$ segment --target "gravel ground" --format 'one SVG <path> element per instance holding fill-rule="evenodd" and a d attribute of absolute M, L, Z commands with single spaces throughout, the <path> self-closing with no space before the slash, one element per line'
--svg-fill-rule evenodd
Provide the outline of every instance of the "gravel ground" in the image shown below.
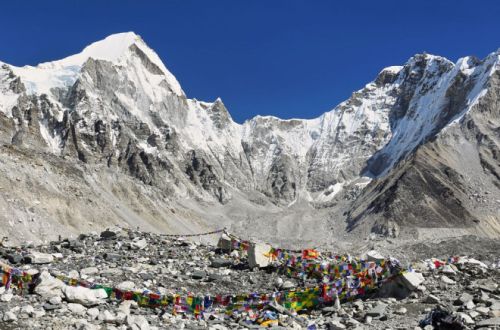
<path fill-rule="evenodd" d="M 157 290 L 163 293 L 230 294 L 254 292 L 271 292 L 286 286 L 299 286 L 301 282 L 287 277 L 275 269 L 249 269 L 247 259 L 236 252 L 227 255 L 215 247 L 197 242 L 149 233 L 126 230 L 114 230 L 92 235 L 81 235 L 77 239 L 57 241 L 38 246 L 1 247 L 4 262 L 34 272 L 49 268 L 52 273 L 81 278 L 91 282 L 131 289 L 144 289 Z M 500 271 L 498 241 L 464 237 L 460 239 L 439 242 L 402 245 L 392 253 L 405 264 L 411 262 L 416 271 L 423 274 L 424 280 L 412 292 L 394 284 L 387 284 L 377 295 L 330 306 L 321 306 L 295 314 L 285 310 L 280 306 L 268 306 L 260 316 L 275 320 L 268 323 L 275 328 L 346 329 L 413 329 L 434 310 L 441 309 L 441 322 L 446 314 L 457 329 L 490 328 L 500 327 Z M 9 290 L 2 287 L 0 291 L 0 329 L 162 329 L 177 328 L 196 329 L 257 328 L 262 325 L 245 315 L 224 318 L 219 315 L 209 315 L 199 320 L 193 319 L 192 315 L 173 315 L 171 308 L 167 309 L 138 307 L 133 301 L 122 302 L 103 300 L 92 302 L 78 300 L 65 294 L 60 299 L 46 293 Z M 432 270 L 422 260 L 433 257 L 447 257 L 451 255 L 468 255 L 461 263 Z M 379 241 L 374 243 L 385 255 L 392 245 Z M 439 318 L 434 317 L 434 325 L 427 325 L 425 329 L 445 329 L 438 325 Z"/>

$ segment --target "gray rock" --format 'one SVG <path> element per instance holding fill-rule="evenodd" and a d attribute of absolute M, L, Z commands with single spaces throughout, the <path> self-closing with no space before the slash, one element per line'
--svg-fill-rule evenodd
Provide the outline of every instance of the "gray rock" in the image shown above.
<path fill-rule="evenodd" d="M 206 274 L 207 273 L 201 270 L 197 270 L 195 271 L 191 274 L 191 277 L 194 279 L 201 279 L 205 278 Z"/>
<path fill-rule="evenodd" d="M 75 303 L 68 303 L 67 308 L 74 314 L 81 315 L 85 315 L 87 310 L 83 305 Z"/>
<path fill-rule="evenodd" d="M 0 301 L 5 302 L 10 302 L 12 300 L 13 296 L 14 295 L 10 292 L 6 292 L 0 296 Z"/>
<path fill-rule="evenodd" d="M 420 285 L 424 282 L 424 278 L 422 274 L 421 273 L 413 272 L 409 272 L 402 274 L 401 277 L 403 284 L 411 291 L 415 290 Z"/>
<path fill-rule="evenodd" d="M 63 288 L 63 292 L 66 300 L 70 302 L 78 303 L 87 307 L 97 305 L 103 303 L 107 296 L 107 292 L 103 289 L 90 289 L 82 287 L 75 287 L 67 286 Z"/>
<path fill-rule="evenodd" d="M 13 253 L 8 255 L 7 258 L 11 264 L 20 264 L 24 259 L 24 257 L 23 256 L 19 254 Z"/>
<path fill-rule="evenodd" d="M 49 254 L 34 251 L 30 253 L 30 254 L 26 256 L 25 260 L 30 263 L 35 264 L 44 264 L 51 263 L 54 261 L 54 257 L 50 254 Z"/>
<path fill-rule="evenodd" d="M 61 306 L 59 305 L 54 305 L 47 303 L 43 304 L 43 309 L 47 311 L 51 311 L 56 310 L 61 308 Z"/>
<path fill-rule="evenodd" d="M 208 280 L 211 281 L 221 281 L 225 278 L 223 276 L 218 274 L 213 273 L 209 273 L 211 274 L 208 274 Z"/>
<path fill-rule="evenodd" d="M 134 316 L 128 315 L 126 318 L 126 324 L 133 330 L 149 330 L 150 328 L 149 322 L 147 320 L 144 316 L 138 316 L 140 315 Z"/>
<path fill-rule="evenodd" d="M 116 286 L 119 290 L 126 291 L 132 291 L 136 289 L 135 283 L 131 281 L 124 281 L 120 283 Z"/>
<path fill-rule="evenodd" d="M 471 310 L 474 309 L 475 305 L 473 301 L 471 300 L 467 301 L 464 305 L 464 306 L 467 310 Z"/>
<path fill-rule="evenodd" d="M 104 230 L 106 231 L 101 232 L 100 237 L 103 239 L 112 239 L 116 237 L 117 235 L 114 231 L 108 230 Z"/>
<path fill-rule="evenodd" d="M 468 293 L 464 292 L 458 299 L 458 301 L 460 304 L 464 304 L 468 302 L 473 300 L 473 296 Z"/>
<path fill-rule="evenodd" d="M 99 310 L 98 309 L 94 307 L 95 308 L 88 308 L 86 312 L 89 317 L 93 320 L 98 318 L 99 314 Z"/>
<path fill-rule="evenodd" d="M 33 306 L 29 305 L 24 305 L 22 308 L 21 306 L 20 315 L 23 319 L 24 318 L 33 316 L 35 311 Z"/>
<path fill-rule="evenodd" d="M 407 309 L 404 307 L 402 307 L 398 309 L 394 312 L 396 313 L 394 314 L 403 315 L 407 313 Z"/>
<path fill-rule="evenodd" d="M 327 322 L 326 325 L 327 329 L 332 330 L 342 330 L 347 328 L 346 325 L 342 324 L 340 321 L 340 320 L 335 319 Z"/>
<path fill-rule="evenodd" d="M 250 268 L 256 268 L 254 267 L 262 268 L 267 267 L 270 263 L 270 258 L 266 254 L 271 250 L 271 246 L 267 244 L 259 243 L 255 243 L 250 245 L 248 252 L 248 263 Z"/>
<path fill-rule="evenodd" d="M 452 285 L 456 283 L 455 281 L 444 275 L 442 275 L 440 279 L 442 283 L 446 284 L 447 285 Z"/>
<path fill-rule="evenodd" d="M 377 303 L 373 308 L 369 309 L 366 313 L 367 316 L 378 317 L 385 315 L 386 311 L 387 305 L 382 303 Z"/>
<path fill-rule="evenodd" d="M 219 268 L 228 267 L 232 266 L 232 261 L 228 259 L 219 259 L 221 258 L 212 260 L 211 265 L 211 267 L 215 268 Z"/>
<path fill-rule="evenodd" d="M 34 310 L 33 315 L 31 315 L 35 318 L 40 318 L 46 315 L 46 313 L 44 309 L 37 309 L 39 310 Z"/>
<path fill-rule="evenodd" d="M 146 239 L 139 239 L 139 240 L 132 242 L 131 245 L 133 249 L 141 250 L 147 247 L 148 243 L 147 243 Z"/>
<path fill-rule="evenodd" d="M 464 313 L 459 312 L 458 314 L 457 312 L 458 317 L 466 324 L 470 325 L 475 323 L 473 319 L 468 315 Z"/>
<path fill-rule="evenodd" d="M 380 261 L 385 260 L 385 257 L 377 251 L 375 250 L 371 250 L 367 252 L 366 253 L 367 260 L 372 261 Z"/>
<path fill-rule="evenodd" d="M 106 323 L 114 323 L 116 320 L 116 315 L 115 315 L 111 312 L 108 310 L 103 310 L 105 311 L 101 311 L 98 316 L 98 320 L 102 321 Z"/>
<path fill-rule="evenodd" d="M 497 318 L 492 318 L 484 320 L 481 321 L 477 323 L 477 327 L 487 327 L 496 326 L 500 326 L 500 317 L 495 317 Z"/>
<path fill-rule="evenodd" d="M 232 243 L 231 238 L 224 233 L 220 237 L 217 246 L 219 248 L 223 251 L 227 253 L 229 253 L 232 249 Z"/>
<path fill-rule="evenodd" d="M 88 267 L 80 270 L 80 274 L 83 276 L 84 275 L 93 275 L 99 273 L 99 269 L 96 267 Z"/>
<path fill-rule="evenodd" d="M 429 304 L 436 304 L 440 302 L 440 298 L 432 294 L 430 294 L 425 298 L 425 302 Z"/>
<path fill-rule="evenodd" d="M 482 315 L 488 315 L 488 314 L 490 310 L 488 307 L 486 307 L 480 306 L 476 308 L 475 311 Z"/>
<path fill-rule="evenodd" d="M 105 253 L 104 255 L 104 259 L 107 261 L 111 262 L 115 262 L 119 261 L 122 257 L 121 255 L 114 253 Z"/>
<path fill-rule="evenodd" d="M 80 273 L 79 272 L 75 270 L 72 270 L 68 272 L 68 275 L 70 278 L 77 279 L 80 277 Z"/>
<path fill-rule="evenodd" d="M 50 304 L 54 305 L 58 305 L 62 303 L 62 298 L 59 296 L 55 296 L 51 297 L 48 301 Z"/>
<path fill-rule="evenodd" d="M 17 315 L 10 311 L 8 311 L 4 313 L 3 320 L 5 322 L 12 322 L 18 320 Z"/>
<path fill-rule="evenodd" d="M 39 279 L 39 284 L 35 287 L 34 292 L 46 298 L 50 298 L 56 296 L 62 296 L 62 290 L 66 285 L 60 280 L 53 277 L 46 271 L 45 271 L 40 274 Z"/>

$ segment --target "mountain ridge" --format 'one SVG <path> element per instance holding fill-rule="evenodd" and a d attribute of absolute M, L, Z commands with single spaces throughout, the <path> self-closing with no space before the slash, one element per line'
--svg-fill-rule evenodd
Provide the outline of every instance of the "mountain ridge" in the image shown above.
<path fill-rule="evenodd" d="M 154 52 L 134 32 L 109 36 L 85 48 L 82 53 L 34 67 L 16 67 L 5 64 L 0 65 L 0 115 L 4 116 L 1 142 L 19 148 L 47 150 L 57 156 L 76 161 L 75 166 L 102 167 L 128 175 L 155 192 L 155 199 L 169 199 L 173 204 L 194 198 L 194 205 L 177 207 L 202 218 L 204 206 L 213 210 L 205 224 L 229 225 L 238 228 L 255 214 L 270 212 L 277 232 L 288 233 L 279 217 L 291 217 L 292 226 L 305 218 L 312 224 L 317 213 L 323 219 L 321 225 L 328 229 L 333 221 L 339 230 L 358 228 L 360 222 L 372 223 L 370 230 L 387 233 L 387 225 L 394 226 L 394 218 L 380 219 L 368 211 L 373 205 L 365 206 L 360 197 L 372 200 L 371 188 L 391 179 L 422 148 L 446 133 L 449 126 L 460 125 L 492 87 L 493 75 L 498 72 L 499 54 L 494 52 L 482 61 L 471 57 L 462 58 L 455 64 L 442 57 L 426 54 L 416 54 L 403 66 L 383 68 L 375 79 L 333 109 L 314 119 L 281 119 L 271 116 L 256 116 L 241 124 L 235 123 L 220 98 L 210 103 L 187 98 L 177 81 Z M 307 205 L 308 211 L 295 218 L 286 209 Z M 498 108 L 492 107 L 486 120 L 497 126 Z M 463 208 L 472 215 L 464 227 L 475 227 L 478 212 Z M 498 138 L 490 135 L 492 147 L 488 149 L 494 160 Z M 478 218 L 490 217 L 494 228 L 498 222 L 498 213 L 491 212 Z M 44 217 L 60 223 L 61 217 L 48 212 Z M 408 223 L 408 227 L 427 222 L 416 216 L 414 223 Z M 496 173 L 495 165 L 490 162 L 482 162 L 494 170 L 482 170 Z M 389 200 L 378 195 L 372 199 L 377 203 Z M 115 210 L 112 218 L 128 218 Z M 132 214 L 133 222 L 140 222 L 141 214 Z M 151 221 L 158 227 L 159 218 L 151 214 Z M 495 182 L 499 179 L 486 174 L 487 180 Z M 245 214 L 238 214 L 238 204 L 243 208 Z M 186 224 L 194 220 L 188 216 L 183 218 Z M 132 202 L 126 198 L 122 202 L 128 205 Z M 469 134 L 468 128 L 458 134 Z M 80 183 L 88 188 L 86 179 Z M 452 190 L 459 184 L 453 181 Z M 119 48 L 116 53 L 108 49 Z"/>

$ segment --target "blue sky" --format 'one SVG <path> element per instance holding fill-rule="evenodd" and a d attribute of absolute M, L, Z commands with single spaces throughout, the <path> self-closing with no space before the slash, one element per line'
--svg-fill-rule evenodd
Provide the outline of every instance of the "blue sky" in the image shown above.
<path fill-rule="evenodd" d="M 337 1 L 251 0 L 204 1 L 200 0 L 142 1 L 113 0 L 101 1 L 15 1 L 3 2 L 0 7 L 0 60 L 14 65 L 35 64 L 64 57 L 78 52 L 86 45 L 113 33 L 131 31 L 138 33 L 161 57 L 180 82 L 188 97 L 211 101 L 220 96 L 236 121 L 241 122 L 258 114 L 273 115 L 284 118 L 311 118 L 331 109 L 374 78 L 383 67 L 402 64 L 412 55 L 423 51 L 444 56 L 454 61 L 460 57 L 470 55 L 483 57 L 500 47 L 500 1 L 425 1 Z"/>

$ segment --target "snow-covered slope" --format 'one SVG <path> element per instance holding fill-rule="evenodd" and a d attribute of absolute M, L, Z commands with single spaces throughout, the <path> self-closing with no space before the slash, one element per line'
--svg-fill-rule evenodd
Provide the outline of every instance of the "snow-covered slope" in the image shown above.
<path fill-rule="evenodd" d="M 332 110 L 313 120 L 291 119 L 287 120 L 266 116 L 258 116 L 241 124 L 235 123 L 221 100 L 205 102 L 187 98 L 176 79 L 168 70 L 155 52 L 136 34 L 130 32 L 112 35 L 83 49 L 81 53 L 57 61 L 22 67 L 0 63 L 0 115 L 4 126 L 0 135 L 1 139 L 18 147 L 46 152 L 91 167 L 105 166 L 109 170 L 129 175 L 139 183 L 153 187 L 170 200 L 189 200 L 210 205 L 225 205 L 233 211 L 244 204 L 246 208 L 265 206 L 278 218 L 281 210 L 307 205 L 312 208 L 330 208 L 336 216 L 348 214 L 351 204 L 379 183 L 394 174 L 423 147 L 460 124 L 487 93 L 493 76 L 499 71 L 499 53 L 493 53 L 483 61 L 470 57 L 462 58 L 455 64 L 442 57 L 425 54 L 414 55 L 404 66 L 394 66 L 383 69 L 376 78 Z M 215 218 L 229 216 L 223 209 Z M 362 202 L 355 208 L 365 210 Z M 371 195 L 370 201 L 379 198 Z"/>
<path fill-rule="evenodd" d="M 147 56 L 150 61 L 160 69 L 162 74 L 168 85 L 173 92 L 180 96 L 184 94 L 177 80 L 167 69 L 156 53 L 149 48 L 139 36 L 132 32 L 126 32 L 112 35 L 100 41 L 93 43 L 85 48 L 81 53 L 67 57 L 61 60 L 39 64 L 35 67 L 30 66 L 18 67 L 11 66 L 14 73 L 22 79 L 28 93 L 36 93 L 40 94 L 44 93 L 50 95 L 53 88 L 67 88 L 72 86 L 78 78 L 81 68 L 89 58 L 111 62 L 120 65 L 126 65 L 128 59 L 130 47 L 135 46 Z"/>

